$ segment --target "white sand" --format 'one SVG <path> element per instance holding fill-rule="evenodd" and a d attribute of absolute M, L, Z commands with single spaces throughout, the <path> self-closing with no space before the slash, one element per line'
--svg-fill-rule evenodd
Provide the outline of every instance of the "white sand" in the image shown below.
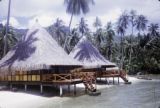
<path fill-rule="evenodd" d="M 42 105 L 47 102 L 47 103 L 50 102 L 55 103 L 53 102 L 57 103 L 65 101 L 72 98 L 73 97 L 59 97 L 55 96 L 51 97 L 46 97 L 30 94 L 18 92 L 4 91 L 0 91 L 0 108 L 38 108 Z M 113 86 L 115 85 L 108 85 L 104 84 L 102 85 L 97 85 L 97 89 L 99 89 L 99 90 L 108 88 Z M 139 80 L 133 77 L 129 77 L 129 80 L 133 83 L 135 83 Z M 78 84 L 77 86 L 77 90 L 83 88 L 84 90 L 84 85 L 82 84 Z M 123 82 L 121 79 L 120 82 Z M 115 81 L 117 80 L 116 78 Z M 78 95 L 78 90 L 77 93 Z"/>
<path fill-rule="evenodd" d="M 4 91 L 0 91 L 0 108 L 35 108 L 39 107 L 45 103 L 46 101 L 59 102 L 70 99 L 66 97 L 63 98 L 59 97 L 50 97 L 52 98 L 39 96 L 29 94 L 16 92 Z"/>

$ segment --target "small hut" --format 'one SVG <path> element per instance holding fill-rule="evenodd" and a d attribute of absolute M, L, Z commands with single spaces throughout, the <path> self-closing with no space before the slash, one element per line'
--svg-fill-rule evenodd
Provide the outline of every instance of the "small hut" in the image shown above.
<path fill-rule="evenodd" d="M 3 81 L 7 81 L 19 83 L 24 82 L 37 82 L 41 84 L 43 83 L 52 82 L 53 85 L 54 81 L 56 83 L 62 83 L 60 84 L 67 83 L 64 81 L 69 81 L 73 80 L 73 79 L 69 72 L 73 69 L 80 67 L 81 67 L 81 63 L 75 60 L 67 54 L 59 44 L 52 37 L 49 33 L 36 22 L 28 31 L 22 38 L 7 54 L 7 55 L 0 60 L 0 76 L 1 74 L 0 80 Z"/>
<path fill-rule="evenodd" d="M 88 40 L 86 36 L 85 37 L 84 35 L 75 47 L 71 52 L 72 53 L 68 54 L 76 60 L 80 61 L 83 65 L 85 67 L 87 67 L 86 71 L 96 72 L 97 77 L 105 77 L 103 78 L 110 77 L 118 77 L 118 81 L 119 81 L 119 77 L 121 77 L 126 81 L 127 81 L 125 77 L 125 74 L 122 74 L 122 73 L 119 69 L 116 64 L 109 61 L 102 56 L 96 47 L 95 48 L 89 40 Z"/>

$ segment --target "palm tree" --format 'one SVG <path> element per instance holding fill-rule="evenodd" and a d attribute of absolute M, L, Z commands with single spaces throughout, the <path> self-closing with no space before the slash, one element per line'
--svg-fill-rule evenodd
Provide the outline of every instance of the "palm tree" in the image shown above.
<path fill-rule="evenodd" d="M 151 23 L 148 27 L 149 34 L 154 37 L 158 36 L 159 34 L 158 30 L 159 32 L 159 25 L 157 24 Z"/>
<path fill-rule="evenodd" d="M 121 41 L 120 46 L 121 46 L 120 50 L 121 54 L 120 59 L 120 67 L 122 70 L 123 66 L 123 39 L 125 32 L 124 28 L 119 25 L 117 27 L 117 32 L 121 37 Z"/>
<path fill-rule="evenodd" d="M 61 46 L 63 45 L 65 40 L 66 32 L 64 28 L 65 28 L 64 23 L 61 19 L 57 18 L 56 22 L 54 23 L 54 27 L 55 31 L 56 39 Z"/>
<path fill-rule="evenodd" d="M 108 54 L 108 59 L 111 60 L 112 56 L 112 47 L 115 34 L 114 30 L 112 28 L 112 24 L 110 21 L 108 24 L 107 22 L 106 30 L 106 34 L 107 38 L 106 36 L 108 47 L 108 53 L 107 56 Z"/>
<path fill-rule="evenodd" d="M 84 33 L 85 33 L 89 31 L 88 24 L 86 24 L 86 22 L 84 18 L 81 18 L 79 25 L 79 28 L 78 26 L 80 33 L 83 35 L 80 37 L 83 37 Z"/>
<path fill-rule="evenodd" d="M 82 13 L 84 14 L 88 13 L 90 9 L 89 10 L 89 5 L 90 3 L 94 4 L 94 0 L 64 0 L 64 4 L 68 5 L 67 6 L 66 12 L 70 14 L 71 14 L 71 16 L 69 24 L 69 32 L 70 30 L 73 17 L 73 15 L 78 15 Z M 66 37 L 64 45 L 64 50 L 67 42 L 67 37 Z"/>
<path fill-rule="evenodd" d="M 130 48 L 130 50 L 129 54 L 130 52 L 129 57 L 129 65 L 128 69 L 130 72 L 132 58 L 132 41 L 134 28 L 136 24 L 135 21 L 136 23 L 136 15 L 137 17 L 136 12 L 135 10 L 131 10 L 130 13 L 130 20 L 132 31 L 131 30 L 130 41 L 130 46 L 129 44 Z"/>
<path fill-rule="evenodd" d="M 95 23 L 94 21 L 93 25 L 96 29 L 97 31 L 99 27 L 100 28 L 102 25 L 101 20 L 97 17 L 96 16 Z"/>
<path fill-rule="evenodd" d="M 119 16 L 117 27 L 117 32 L 120 36 L 121 34 L 121 57 L 120 68 L 123 69 L 124 56 L 124 52 L 123 43 L 124 37 L 126 30 L 128 27 L 129 21 L 129 17 L 127 13 L 125 12 L 124 11 L 120 17 Z"/>
<path fill-rule="evenodd" d="M 6 33 L 6 28 L 7 27 L 3 26 L 0 31 L 0 58 L 4 56 L 4 49 L 6 53 L 16 44 L 18 40 L 15 36 L 15 32 L 13 27 L 10 27 L 10 30 L 7 34 L 7 38 L 5 42 L 7 43 L 2 42 L 5 40 L 3 40 L 4 36 Z M 6 45 L 6 49 L 2 48 Z"/>
<path fill-rule="evenodd" d="M 149 27 L 148 25 L 148 29 L 149 33 L 148 33 L 151 39 L 150 40 L 147 44 L 148 45 L 158 38 L 159 38 L 159 26 L 160 25 L 156 24 L 151 23 Z"/>
<path fill-rule="evenodd" d="M 81 36 L 80 36 L 78 28 L 74 28 L 71 32 L 71 38 L 69 43 L 70 47 L 70 51 L 73 49 L 78 42 Z"/>
<path fill-rule="evenodd" d="M 135 28 L 136 22 L 136 15 L 137 17 L 136 13 L 138 13 L 134 10 L 131 10 L 130 13 L 130 15 L 129 15 L 132 29 L 131 36 L 133 36 L 134 26 Z"/>
<path fill-rule="evenodd" d="M 4 51 L 3 55 L 4 57 L 7 51 L 7 41 L 6 43 L 8 34 L 9 29 L 9 25 L 10 15 L 11 1 L 12 0 L 9 0 L 8 7 L 8 12 L 7 21 L 6 28 L 6 32 L 4 36 L 4 40 L 3 38 L 4 42 Z"/>
<path fill-rule="evenodd" d="M 104 34 L 104 32 L 102 28 L 99 28 L 94 35 L 95 39 L 95 44 L 100 51 L 101 53 L 101 44 L 103 40 Z"/>
<path fill-rule="evenodd" d="M 89 10 L 89 5 L 90 3 L 94 4 L 94 0 L 64 0 L 64 4 L 68 5 L 67 6 L 66 12 L 70 14 L 71 14 L 70 22 L 69 25 L 69 29 L 71 27 L 72 19 L 73 19 L 73 15 L 78 15 L 82 13 L 84 14 L 88 13 L 90 9 Z"/>
<path fill-rule="evenodd" d="M 141 35 L 141 31 L 144 31 L 146 29 L 148 20 L 146 18 L 144 15 L 138 15 L 136 19 L 136 28 L 139 32 L 139 35 Z"/>

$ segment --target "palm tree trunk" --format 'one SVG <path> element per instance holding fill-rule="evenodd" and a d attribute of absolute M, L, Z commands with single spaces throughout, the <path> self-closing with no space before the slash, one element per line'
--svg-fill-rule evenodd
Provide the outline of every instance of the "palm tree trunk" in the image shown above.
<path fill-rule="evenodd" d="M 73 11 L 72 13 L 69 24 L 69 33 L 70 35 L 70 30 L 73 17 L 74 13 L 73 15 Z M 65 49 L 66 47 L 66 45 L 68 37 L 67 35 L 66 37 L 63 48 Z"/>
<path fill-rule="evenodd" d="M 110 62 L 111 60 L 111 44 L 109 44 L 109 49 L 108 58 Z"/>
<path fill-rule="evenodd" d="M 130 38 L 130 48 L 129 61 L 129 66 L 128 70 L 130 71 L 132 67 L 131 65 L 132 55 L 132 42 L 133 30 L 133 22 L 132 24 L 132 32 Z"/>
<path fill-rule="evenodd" d="M 70 19 L 69 28 L 69 32 L 70 30 L 73 17 L 73 11 Z"/>
<path fill-rule="evenodd" d="M 123 52 L 124 54 L 123 49 L 123 35 L 121 33 L 121 59 L 120 68 L 123 69 Z"/>
<path fill-rule="evenodd" d="M 6 26 L 6 32 L 4 38 L 4 51 L 3 56 L 5 56 L 7 51 L 7 38 L 9 26 L 10 14 L 11 0 L 9 0 L 8 9 L 7 23 Z"/>

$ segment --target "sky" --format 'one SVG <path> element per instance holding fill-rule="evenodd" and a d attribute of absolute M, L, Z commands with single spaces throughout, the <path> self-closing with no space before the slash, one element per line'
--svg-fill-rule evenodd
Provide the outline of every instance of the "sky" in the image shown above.
<path fill-rule="evenodd" d="M 13 27 L 18 28 L 28 28 L 32 26 L 35 22 L 36 18 L 37 19 L 41 26 L 46 27 L 52 24 L 56 21 L 57 17 L 63 20 L 65 25 L 69 25 L 70 15 L 66 13 L 66 7 L 64 4 L 64 0 L 10 0 L 12 1 L 11 6 L 11 14 L 10 23 Z M 101 20 L 104 27 L 109 21 L 116 23 L 117 20 L 121 13 L 125 11 L 126 10 L 130 11 L 132 9 L 137 11 L 137 14 L 141 14 L 145 15 L 150 22 L 155 23 L 159 23 L 160 25 L 160 2 L 157 0 L 93 0 L 95 1 L 95 5 L 90 5 L 90 12 L 85 15 L 82 14 L 78 16 L 74 16 L 73 20 L 72 27 L 76 27 L 79 22 L 80 18 L 83 17 L 85 18 L 88 24 L 91 29 L 93 28 L 93 23 L 95 19 L 97 15 Z M 7 12 L 8 0 L 2 0 L 2 2 L 0 2 L 0 22 L 4 24 L 5 24 L 7 15 Z"/>

